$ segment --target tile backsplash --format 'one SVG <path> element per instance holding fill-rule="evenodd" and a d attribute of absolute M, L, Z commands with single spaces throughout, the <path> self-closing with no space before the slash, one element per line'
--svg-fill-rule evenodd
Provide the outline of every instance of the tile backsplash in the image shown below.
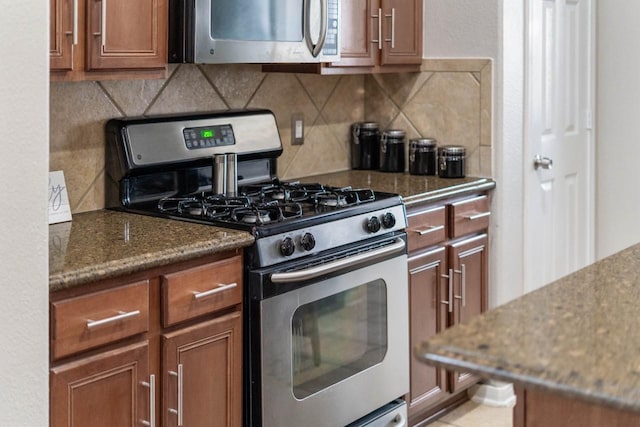
<path fill-rule="evenodd" d="M 167 79 L 61 83 L 51 83 L 50 98 L 50 169 L 64 171 L 73 213 L 104 208 L 105 175 L 104 170 L 104 124 L 110 118 L 119 117 L 258 107 L 271 109 L 276 116 L 284 150 L 278 161 L 278 175 L 285 179 L 349 169 L 349 133 L 351 123 L 364 120 L 378 121 L 383 129 L 392 127 L 407 130 L 407 137 L 428 136 L 436 138 L 440 144 L 466 145 L 468 156 L 468 175 L 491 176 L 491 62 L 487 60 L 424 60 L 422 73 L 330 76 L 278 73 L 262 73 L 259 65 L 171 65 Z M 291 114 L 302 114 L 305 122 L 305 141 L 303 145 L 291 145 Z"/>

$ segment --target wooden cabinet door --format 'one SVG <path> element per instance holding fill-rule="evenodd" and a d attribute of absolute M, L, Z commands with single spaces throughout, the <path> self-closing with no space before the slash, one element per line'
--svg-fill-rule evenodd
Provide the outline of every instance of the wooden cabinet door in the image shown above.
<path fill-rule="evenodd" d="M 414 349 L 419 344 L 447 328 L 448 300 L 447 280 L 443 277 L 447 274 L 446 249 L 443 245 L 428 252 L 414 256 L 409 259 L 410 330 L 410 348 Z M 417 358 L 411 350 L 410 374 L 409 416 L 422 412 L 447 396 L 446 371 L 426 364 Z"/>
<path fill-rule="evenodd" d="M 372 41 L 378 39 L 378 29 L 377 18 L 378 8 L 379 0 L 352 0 L 341 2 L 341 22 L 340 26 L 341 46 L 341 59 L 331 64 L 333 66 L 375 66 L 378 54 L 378 44 Z"/>
<path fill-rule="evenodd" d="M 482 234 L 450 245 L 450 268 L 454 271 L 453 289 L 454 306 L 452 324 L 464 323 L 486 310 L 487 306 L 488 262 L 488 238 L 486 234 Z M 452 392 L 476 382 L 478 378 L 466 373 L 460 373 L 452 372 L 451 388 Z"/>
<path fill-rule="evenodd" d="M 237 311 L 163 336 L 163 369 L 164 373 L 163 390 L 163 426 L 177 426 L 180 417 L 181 425 L 192 427 L 240 427 L 242 422 L 242 339 L 241 312 Z"/>
<path fill-rule="evenodd" d="M 380 65 L 421 64 L 423 54 L 422 50 L 423 6 L 423 0 L 382 0 L 382 27 L 383 47 Z"/>
<path fill-rule="evenodd" d="M 145 342 L 110 351 L 56 367 L 50 370 L 51 402 L 50 407 L 50 427 L 114 427 L 137 427 L 141 425 L 141 420 L 149 420 L 150 399 L 149 368 L 149 342 Z"/>
<path fill-rule="evenodd" d="M 160 68 L 164 67 L 167 61 L 167 0 L 86 0 L 88 9 L 87 34 L 87 70 L 114 69 L 133 69 Z"/>
<path fill-rule="evenodd" d="M 77 8 L 73 0 L 50 0 L 50 70 L 71 70 L 73 63 L 73 46 L 74 40 L 78 35 L 74 33 L 74 27 L 77 31 Z"/>

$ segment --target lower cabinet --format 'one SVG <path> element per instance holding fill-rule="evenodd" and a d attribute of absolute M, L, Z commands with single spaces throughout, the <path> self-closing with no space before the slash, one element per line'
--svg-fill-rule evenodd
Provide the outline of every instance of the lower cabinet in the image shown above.
<path fill-rule="evenodd" d="M 139 426 L 240 427 L 242 422 L 242 257 L 239 253 L 224 255 L 140 273 L 132 276 L 88 285 L 79 289 L 66 290 L 51 295 L 50 426 L 55 427 L 130 427 Z"/>
<path fill-rule="evenodd" d="M 410 343 L 412 349 L 420 343 L 432 337 L 447 327 L 449 315 L 448 289 L 446 283 L 442 278 L 447 274 L 446 247 L 440 246 L 428 252 L 409 258 L 410 331 Z M 438 403 L 447 397 L 448 388 L 446 370 L 430 366 L 421 361 L 412 353 L 410 361 L 410 399 L 408 403 L 410 413 L 417 413 Z"/>
<path fill-rule="evenodd" d="M 50 426 L 55 427 L 111 427 L 115 426 L 130 427 L 144 425 L 151 425 L 152 413 L 151 397 L 153 390 L 149 374 L 149 347 L 147 341 L 52 368 L 50 372 L 51 404 L 51 415 Z"/>
<path fill-rule="evenodd" d="M 467 234 L 456 237 L 452 205 L 445 202 L 440 206 L 429 206 L 408 211 L 409 226 L 407 230 L 410 250 L 408 263 L 410 308 L 410 344 L 412 349 L 447 328 L 459 323 L 464 323 L 487 309 L 488 269 L 488 244 L 487 223 L 465 224 Z M 458 394 L 477 382 L 478 378 L 467 373 L 455 372 L 427 365 L 415 356 L 412 350 L 410 364 L 410 390 L 407 400 L 411 425 L 416 425 L 455 398 Z M 473 212 L 465 213 L 470 217 L 474 218 L 483 213 Z M 488 198 L 485 206 L 479 208 L 488 211 Z"/>
<path fill-rule="evenodd" d="M 164 426 L 215 427 L 241 426 L 242 346 L 241 312 L 234 312 L 226 316 L 172 333 L 163 335 L 163 385 Z"/>
<path fill-rule="evenodd" d="M 640 415 L 636 412 L 621 410 L 564 396 L 561 394 L 531 389 L 523 389 L 515 387 L 517 402 L 514 410 L 513 427 L 559 427 L 574 426 L 597 427 L 635 427 L 640 426 Z"/>

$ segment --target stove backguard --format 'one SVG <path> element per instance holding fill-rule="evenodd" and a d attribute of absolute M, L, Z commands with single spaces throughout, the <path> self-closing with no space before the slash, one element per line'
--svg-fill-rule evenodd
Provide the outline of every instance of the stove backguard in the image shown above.
<path fill-rule="evenodd" d="M 167 167 L 166 170 L 150 169 L 141 173 L 124 175 L 119 180 L 108 174 L 108 182 L 106 192 L 106 202 L 108 208 L 129 207 L 142 203 L 155 202 L 165 197 L 180 196 L 212 191 L 212 166 L 210 162 L 197 162 L 171 168 Z M 276 159 L 256 159 L 254 160 L 243 160 L 238 162 L 238 186 L 269 182 L 276 180 Z"/>
<path fill-rule="evenodd" d="M 106 207 L 113 208 L 154 201 L 166 196 L 183 195 L 212 190 L 213 155 L 223 153 L 235 153 L 237 157 L 238 186 L 271 181 L 276 177 L 276 159 L 283 151 L 274 115 L 270 110 L 241 110 L 180 115 L 117 119 L 110 120 L 105 127 L 106 147 Z M 196 146 L 193 133 L 201 130 L 204 139 L 198 142 L 203 146 Z M 224 129 L 224 138 L 215 139 L 213 134 Z"/>

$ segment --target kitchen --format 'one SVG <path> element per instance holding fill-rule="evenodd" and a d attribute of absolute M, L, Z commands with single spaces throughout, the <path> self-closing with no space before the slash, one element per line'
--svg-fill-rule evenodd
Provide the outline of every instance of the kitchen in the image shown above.
<path fill-rule="evenodd" d="M 47 337 L 48 333 L 47 298 L 47 227 L 45 223 L 44 185 L 49 168 L 49 126 L 33 126 L 34 117 L 42 124 L 49 121 L 47 58 L 47 11 L 40 11 L 35 1 L 7 5 L 1 25 L 14 34 L 33 34 L 29 39 L 12 40 L 11 36 L 3 39 L 5 51 L 15 53 L 2 63 L 2 100 L 2 116 L 6 129 L 16 129 L 12 134 L 18 134 L 25 128 L 30 129 L 33 145 L 10 146 L 1 177 L 7 191 L 17 192 L 18 185 L 30 187 L 30 193 L 18 195 L 31 206 L 40 207 L 32 212 L 5 213 L 6 241 L 12 241 L 11 248 L 3 244 L 3 260 L 9 267 L 5 283 L 23 283 L 19 294 L 13 289 L 6 291 L 2 311 L 7 330 L 6 337 L 12 352 L 3 356 L 3 400 L 10 425 L 46 425 L 47 409 L 42 403 L 47 401 Z M 523 47 L 510 45 L 521 39 L 521 10 L 510 2 L 488 6 L 484 1 L 479 12 L 473 2 L 426 2 L 425 52 L 428 57 L 493 57 L 496 70 L 493 177 L 497 180 L 495 227 L 493 255 L 504 264 L 492 267 L 496 288 L 491 305 L 519 296 L 522 291 L 511 284 L 513 277 L 520 277 L 521 257 L 506 239 L 521 235 L 521 216 L 512 212 L 521 212 L 519 182 L 523 165 L 506 159 L 518 158 L 522 137 L 521 116 L 518 112 L 519 77 L 511 66 Z M 619 101 L 630 91 L 618 84 L 623 76 L 632 83 L 638 68 L 633 55 L 615 57 L 616 49 L 626 50 L 626 40 L 638 39 L 614 32 L 632 19 L 635 5 L 630 2 L 624 7 L 599 4 L 600 25 L 607 25 L 600 31 L 601 55 L 599 64 L 601 92 L 606 89 L 598 107 L 599 139 L 607 138 L 607 146 L 633 153 L 634 147 L 627 142 L 633 140 L 633 113 L 638 110 L 632 99 L 622 106 Z M 598 189 L 598 241 L 607 242 L 599 255 L 605 255 L 635 242 L 632 222 L 621 212 L 635 203 L 631 186 L 624 200 L 613 199 L 619 192 L 619 185 L 633 185 L 632 180 L 623 178 L 633 167 L 618 168 L 619 158 L 611 159 L 602 153 L 599 170 Z M 446 36 L 452 28 L 461 30 L 463 37 Z M 23 386 L 23 372 L 31 373 L 28 387 Z M 467 33 L 490 34 L 487 38 L 466 37 Z M 39 172 L 23 174 L 26 167 Z M 27 343 L 23 342 L 25 334 L 33 338 Z M 32 54 L 38 51 L 42 52 L 40 58 Z"/>

